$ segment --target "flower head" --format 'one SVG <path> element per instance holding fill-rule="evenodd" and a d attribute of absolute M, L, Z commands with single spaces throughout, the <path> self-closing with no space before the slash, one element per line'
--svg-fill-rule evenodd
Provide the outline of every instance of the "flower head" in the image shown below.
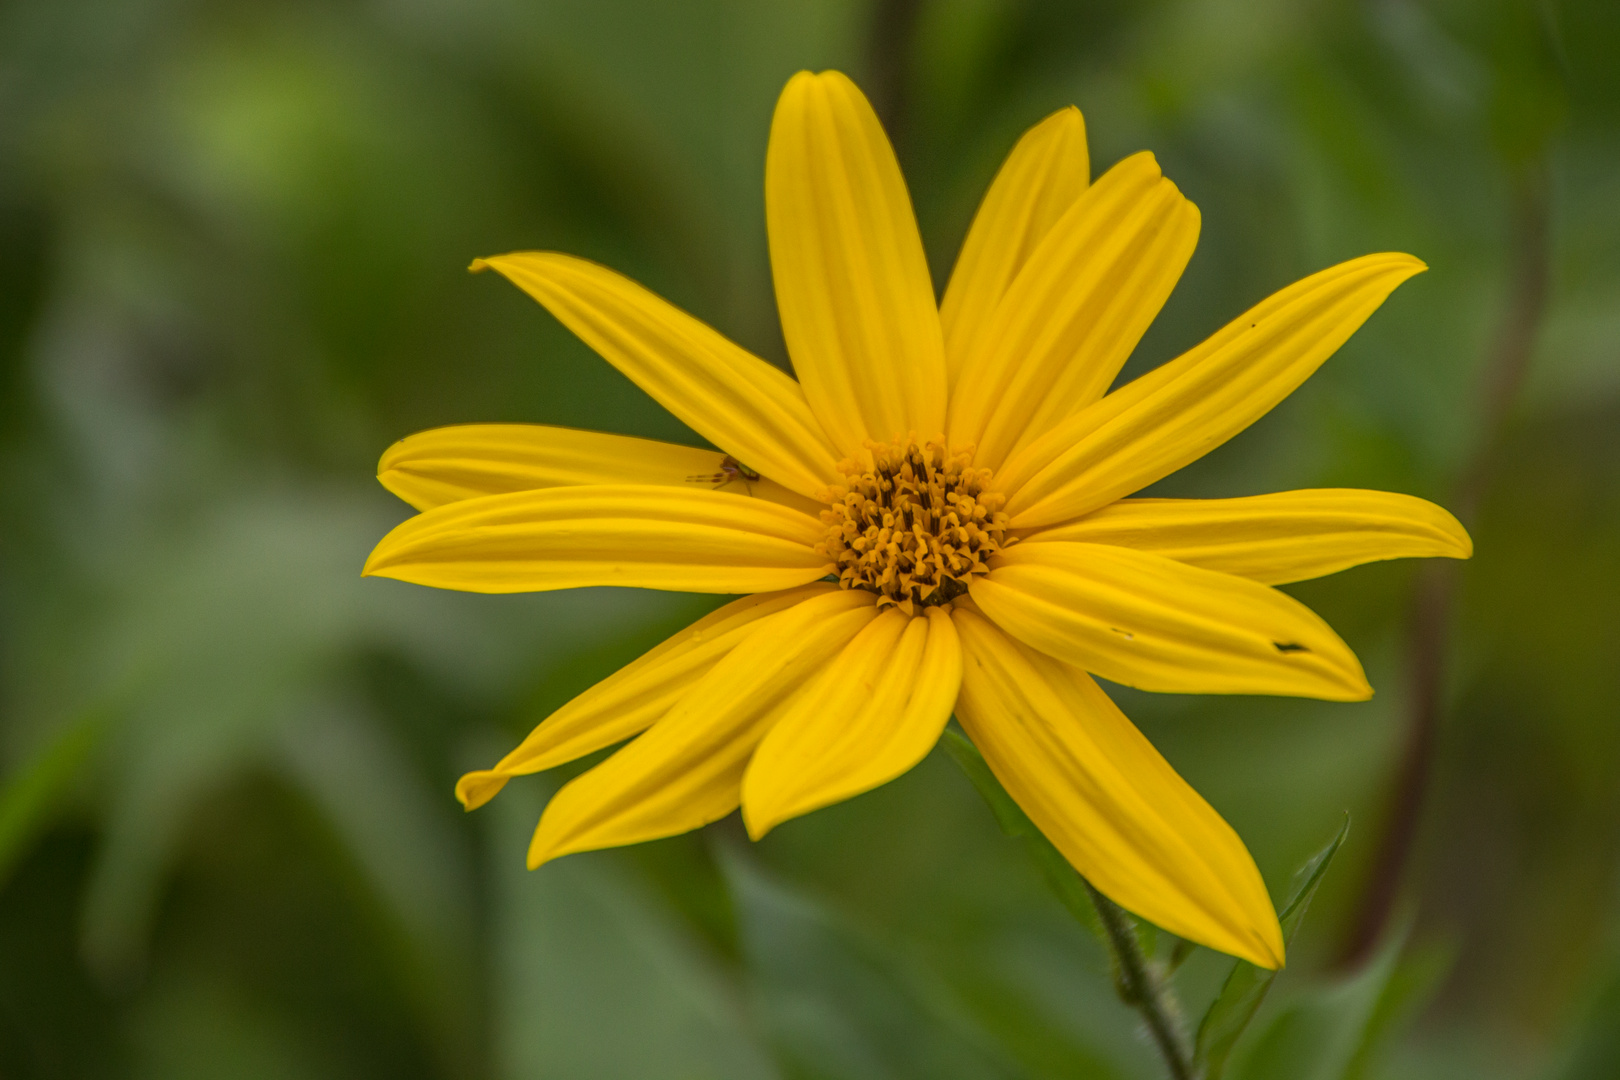
<path fill-rule="evenodd" d="M 1006 539 L 1007 515 L 1000 510 L 1006 496 L 988 490 L 991 470 L 974 468 L 971 449 L 950 454 L 938 440 L 919 447 L 915 436 L 893 444 L 869 443 L 866 459 L 847 459 L 839 465 L 847 482 L 824 489 L 821 499 L 832 507 L 819 515 L 827 527 L 826 539 L 815 549 L 832 560 L 841 586 L 876 593 L 878 607 L 896 606 L 911 616 L 921 607 L 945 604 L 966 594 L 972 577 L 989 572 L 989 560 L 999 553 Z"/>
<path fill-rule="evenodd" d="M 381 482 L 421 511 L 379 542 L 364 572 L 440 587 L 497 593 L 613 585 L 744 595 L 561 707 L 492 769 L 466 775 L 456 789 L 469 810 L 489 800 L 509 780 L 624 742 L 622 749 L 557 792 L 534 834 L 528 862 L 685 832 L 741 808 L 750 834 L 892 780 L 925 756 L 954 712 L 1004 786 L 1083 875 L 1121 905 L 1181 936 L 1271 967 L 1282 965 L 1283 943 L 1269 895 L 1242 841 L 1120 712 L 1091 675 L 1150 690 L 1363 699 L 1372 693 L 1353 653 L 1321 619 L 1273 586 L 1399 556 L 1468 556 L 1468 536 L 1444 509 L 1405 495 L 1334 488 L 1209 501 L 1125 498 L 1216 447 L 1265 413 L 1309 376 L 1421 263 L 1406 254 L 1369 255 L 1319 272 L 1268 298 L 1189 352 L 1113 392 L 1107 390 L 1192 255 L 1200 217 L 1146 152 L 1126 159 L 1091 183 L 1083 122 L 1072 107 L 1047 118 L 1019 141 L 982 203 L 941 303 L 937 304 L 908 195 L 887 138 L 861 92 L 842 74 L 804 72 L 789 81 L 775 113 L 766 165 L 767 222 L 778 306 L 797 381 L 612 270 L 566 255 L 533 251 L 478 260 L 518 285 L 719 451 L 544 426 L 480 425 L 435 429 L 396 443 L 380 461 Z"/>

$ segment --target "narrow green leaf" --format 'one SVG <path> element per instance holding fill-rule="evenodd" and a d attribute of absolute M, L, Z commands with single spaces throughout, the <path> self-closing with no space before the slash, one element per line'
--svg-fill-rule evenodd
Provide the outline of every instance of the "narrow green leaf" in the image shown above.
<path fill-rule="evenodd" d="M 716 837 L 716 855 L 734 906 L 745 996 L 752 1028 L 766 1035 L 784 1074 L 802 1080 L 1007 1080 L 1023 1074 L 959 999 L 957 990 L 928 965 L 830 907 L 759 866 L 745 850 Z M 533 1075 L 561 1075 L 540 1070 Z"/>
<path fill-rule="evenodd" d="M 744 997 L 727 966 L 651 881 L 622 852 L 603 852 L 557 860 L 533 872 L 525 871 L 521 853 L 548 794 L 558 786 L 554 777 L 535 778 L 534 783 L 513 786 L 491 805 L 484 822 L 494 860 L 489 872 L 494 902 L 490 926 L 492 953 L 491 1065 L 484 1070 L 462 1069 L 459 1076 L 564 1077 L 574 1080 L 782 1080 L 769 1051 L 743 1007 Z M 441 1067 L 435 1075 L 458 1075 Z"/>
<path fill-rule="evenodd" d="M 1074 917 L 1094 935 L 1102 940 L 1104 932 L 1085 882 L 1068 861 L 1038 829 L 997 780 L 980 752 L 964 734 L 949 727 L 943 735 L 943 745 L 987 803 L 1004 833 L 1025 842 L 1051 888 Z"/>
<path fill-rule="evenodd" d="M 1219 1080 L 1234 1047 L 1261 1005 L 1277 974 L 1240 960 L 1234 967 L 1200 1023 L 1195 1052 L 1196 1060 L 1203 1066 L 1206 1080 Z M 1291 942 L 1327 869 L 1348 833 L 1351 819 L 1347 816 L 1332 840 L 1301 867 L 1294 877 L 1298 885 L 1279 917 L 1285 942 Z"/>
<path fill-rule="evenodd" d="M 943 736 L 943 745 L 987 803 L 1004 833 L 1012 837 L 1020 837 L 1035 829 L 1033 825 L 996 779 L 976 746 L 962 732 L 948 727 Z"/>
<path fill-rule="evenodd" d="M 12 776 L 0 784 L 0 881 L 4 880 L 14 866 L 26 853 L 29 845 L 49 822 L 51 814 L 103 731 L 103 713 L 98 710 L 87 714 L 66 728 L 44 746 Z"/>
<path fill-rule="evenodd" d="M 1253 1040 L 1253 1048 L 1243 1055 L 1243 1080 L 1354 1080 L 1360 1069 L 1372 1062 L 1381 1041 L 1391 1029 L 1386 1007 L 1407 995 L 1393 983 L 1398 982 L 1411 926 L 1410 918 L 1403 918 L 1386 936 L 1378 951 L 1349 976 L 1312 987 L 1283 1008 Z"/>
<path fill-rule="evenodd" d="M 1173 975 L 1192 954 L 1197 948 L 1196 944 L 1184 938 L 1176 938 L 1169 957 L 1165 964 L 1165 976 Z"/>
<path fill-rule="evenodd" d="M 1427 1005 L 1454 967 L 1457 951 L 1450 943 L 1432 944 L 1403 951 L 1408 930 L 1393 935 L 1395 961 L 1362 1028 L 1353 1054 L 1341 1073 L 1339 1080 L 1363 1080 L 1372 1074 L 1377 1057 L 1398 1031 Z"/>

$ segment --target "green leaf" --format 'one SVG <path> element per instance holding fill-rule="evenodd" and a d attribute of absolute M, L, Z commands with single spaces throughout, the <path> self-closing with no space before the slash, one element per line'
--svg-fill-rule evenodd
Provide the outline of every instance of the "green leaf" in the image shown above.
<path fill-rule="evenodd" d="M 1024 1075 L 933 967 L 920 955 L 867 928 L 758 864 L 747 850 L 720 840 L 715 846 L 732 897 L 752 1017 L 767 1034 L 785 1073 L 796 1080 L 1007 1080 Z"/>
<path fill-rule="evenodd" d="M 1195 1052 L 1197 1061 L 1203 1065 L 1207 1080 L 1219 1080 L 1233 1048 L 1254 1017 L 1278 973 L 1239 960 L 1235 965 L 1200 1024 Z M 1347 835 L 1350 821 L 1347 815 L 1336 835 L 1297 872 L 1296 879 L 1299 883 L 1279 918 L 1285 942 L 1291 942 L 1328 867 Z"/>
<path fill-rule="evenodd" d="M 542 795 L 557 784 L 549 777 L 514 785 L 488 808 L 487 828 L 493 855 L 493 1065 L 488 1074 L 498 1078 L 567 1077 L 571 1080 L 781 1080 L 781 1075 L 745 1014 L 741 994 L 725 964 L 623 853 L 611 851 L 572 855 L 531 872 L 524 869 L 523 847 L 541 812 Z"/>
<path fill-rule="evenodd" d="M 1032 822 L 996 779 L 980 752 L 964 734 L 952 728 L 943 733 L 943 745 L 990 807 L 1004 833 L 1026 843 L 1049 885 L 1072 915 L 1095 936 L 1102 940 L 1104 933 L 1085 881 L 1067 860 Z"/>
<path fill-rule="evenodd" d="M 1361 1029 L 1359 1041 L 1337 1080 L 1363 1080 L 1372 1074 L 1379 1052 L 1434 996 L 1455 964 L 1457 950 L 1451 943 L 1439 942 L 1410 949 L 1396 961 Z"/>
<path fill-rule="evenodd" d="M 1406 1011 L 1413 997 L 1405 991 L 1403 956 L 1411 925 L 1408 918 L 1390 932 L 1376 954 L 1351 975 L 1304 992 L 1270 1022 L 1243 1059 L 1242 1080 L 1355 1080 L 1362 1076 L 1384 1037 L 1390 1033 L 1397 1012 Z"/>
<path fill-rule="evenodd" d="M 103 732 L 105 716 L 102 710 L 94 710 L 67 727 L 43 747 L 15 774 L 0 784 L 0 882 L 26 853 L 29 845 L 49 823 L 51 815 Z"/>
<path fill-rule="evenodd" d="M 1565 1066 L 1555 1074 L 1559 1080 L 1602 1080 L 1620 1075 L 1620 1024 L 1615 1024 L 1615 1017 L 1620 1016 L 1620 964 L 1616 964 L 1583 1010 L 1584 1016 Z"/>

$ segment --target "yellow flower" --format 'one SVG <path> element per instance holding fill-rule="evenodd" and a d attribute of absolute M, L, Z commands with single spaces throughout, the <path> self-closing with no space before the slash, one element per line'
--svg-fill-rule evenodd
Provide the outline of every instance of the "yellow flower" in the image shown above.
<path fill-rule="evenodd" d="M 493 593 L 610 585 L 742 595 L 559 709 L 492 769 L 466 775 L 456 791 L 469 810 L 485 803 L 509 780 L 632 739 L 551 799 L 531 843 L 529 862 L 686 832 L 741 808 L 750 835 L 894 779 L 926 756 L 954 712 L 1005 788 L 1082 874 L 1122 906 L 1176 934 L 1270 968 L 1283 964 L 1284 945 L 1264 883 L 1238 835 L 1162 758 L 1087 673 L 1152 691 L 1294 695 L 1350 701 L 1371 695 L 1356 656 L 1321 619 L 1273 586 L 1397 556 L 1469 556 L 1470 539 L 1446 510 L 1407 495 L 1333 488 L 1210 501 L 1123 498 L 1212 450 L 1264 414 L 1310 375 L 1421 262 L 1404 254 L 1374 254 L 1328 268 L 1275 294 L 1187 353 L 1110 394 L 1108 388 L 1192 256 L 1200 216 L 1145 152 L 1122 161 L 1091 184 L 1083 119 L 1070 107 L 1025 134 L 988 191 L 938 307 L 909 197 L 891 148 L 865 97 L 843 74 L 802 72 L 787 83 L 774 117 L 766 163 L 767 226 L 779 313 L 797 381 L 626 278 L 580 258 L 540 251 L 475 261 L 502 273 L 721 452 L 547 426 L 475 425 L 430 430 L 391 446 L 378 467 L 381 483 L 421 511 L 380 541 L 364 572 L 432 586 Z"/>

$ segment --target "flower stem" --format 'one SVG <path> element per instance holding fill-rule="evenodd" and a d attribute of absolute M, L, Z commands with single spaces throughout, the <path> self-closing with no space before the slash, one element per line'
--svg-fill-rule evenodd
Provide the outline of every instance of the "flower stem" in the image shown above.
<path fill-rule="evenodd" d="M 1199 1073 L 1188 1051 L 1179 1020 L 1179 1010 L 1173 993 L 1142 949 L 1128 915 L 1087 881 L 1085 886 L 1097 911 L 1114 965 L 1117 991 L 1124 1002 L 1140 1012 L 1173 1080 L 1194 1080 Z"/>
<path fill-rule="evenodd" d="M 945 748 L 990 807 L 1005 835 L 1022 840 L 1035 863 L 1071 914 L 1093 933 L 1099 933 L 1110 953 L 1116 989 L 1122 1001 L 1142 1014 L 1173 1080 L 1198 1080 L 1199 1070 L 1181 1030 L 1179 1005 L 1162 969 L 1144 954 L 1130 915 L 1092 886 L 1036 827 L 1002 785 L 974 744 L 962 732 L 948 728 L 941 739 Z"/>

